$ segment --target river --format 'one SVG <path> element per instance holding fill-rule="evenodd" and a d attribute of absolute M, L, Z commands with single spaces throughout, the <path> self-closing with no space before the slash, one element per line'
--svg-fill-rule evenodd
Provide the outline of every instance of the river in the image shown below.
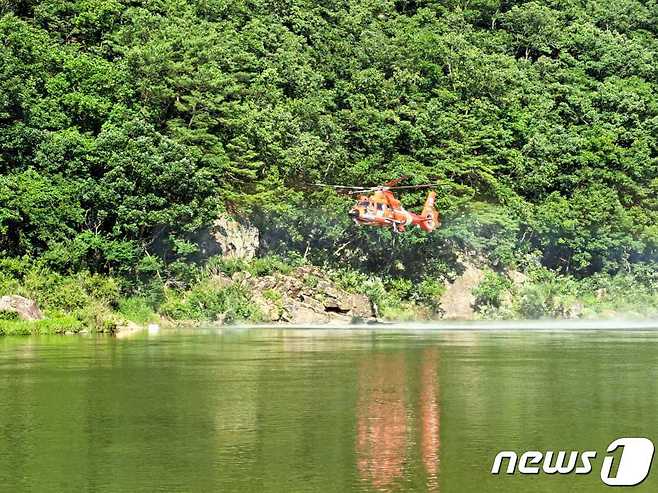
<path fill-rule="evenodd" d="M 5 491 L 84 492 L 215 492 L 238 491 L 323 492 L 409 491 L 458 492 L 601 491 L 606 488 L 598 476 L 608 443 L 619 437 L 647 437 L 658 441 L 658 331 L 571 330 L 354 330 L 229 328 L 223 329 L 165 331 L 122 339 L 107 337 L 62 337 L 0 338 L 0 490 Z M 500 451 L 598 450 L 591 474 L 491 475 L 494 457 Z M 653 472 L 635 491 L 655 490 L 658 485 L 658 467 Z"/>

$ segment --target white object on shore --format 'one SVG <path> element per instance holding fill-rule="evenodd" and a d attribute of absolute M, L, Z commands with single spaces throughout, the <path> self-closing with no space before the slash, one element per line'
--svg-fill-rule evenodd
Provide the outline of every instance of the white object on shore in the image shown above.
<path fill-rule="evenodd" d="M 158 334 L 160 330 L 160 326 L 157 324 L 149 324 L 147 328 L 149 336 L 150 335 L 154 335 Z"/>

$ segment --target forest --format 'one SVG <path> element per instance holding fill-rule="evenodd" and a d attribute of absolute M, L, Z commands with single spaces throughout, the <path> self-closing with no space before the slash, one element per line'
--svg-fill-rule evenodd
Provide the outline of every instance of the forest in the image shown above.
<path fill-rule="evenodd" d="M 0 294 L 24 291 L 56 310 L 82 309 L 93 298 L 113 311 L 126 297 L 138 297 L 155 312 L 166 297 L 195 287 L 209 261 L 199 250 L 198 238 L 221 213 L 247 219 L 260 228 L 264 257 L 287 263 L 305 262 L 372 280 L 404 301 L 418 300 L 417 287 L 434 283 L 437 290 L 456 275 L 458 259 L 469 255 L 488 267 L 488 275 L 479 291 L 484 314 L 496 312 L 507 268 L 525 272 L 534 280 L 533 292 L 517 294 L 532 306 L 522 316 L 556 316 L 561 298 L 622 298 L 658 308 L 658 1 L 646 0 L 0 0 Z M 310 184 L 376 185 L 406 175 L 405 185 L 437 182 L 437 202 L 444 226 L 431 235 L 418 231 L 397 235 L 353 226 L 346 214 L 352 199 Z M 411 209 L 423 206 L 423 191 L 401 193 L 402 204 Z"/>

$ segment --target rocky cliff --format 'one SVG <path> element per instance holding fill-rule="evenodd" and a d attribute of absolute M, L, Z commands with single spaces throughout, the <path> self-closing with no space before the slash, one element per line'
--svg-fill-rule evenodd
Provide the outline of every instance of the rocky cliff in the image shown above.
<path fill-rule="evenodd" d="M 215 277 L 215 283 L 225 287 L 235 283 L 241 285 L 252 297 L 253 303 L 259 308 L 264 322 L 284 322 L 295 324 L 345 323 L 369 321 L 376 319 L 368 296 L 348 292 L 337 287 L 320 268 L 309 266 L 303 266 L 295 269 L 287 274 L 280 273 L 259 277 L 253 276 L 247 272 L 237 272 L 231 277 L 220 275 Z"/>

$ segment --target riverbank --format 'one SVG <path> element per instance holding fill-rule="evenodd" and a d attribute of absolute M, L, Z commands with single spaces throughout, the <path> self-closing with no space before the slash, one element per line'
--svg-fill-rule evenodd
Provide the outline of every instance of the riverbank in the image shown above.
<path fill-rule="evenodd" d="M 309 325 L 366 323 L 378 321 L 389 322 L 415 322 L 444 320 L 607 319 L 647 319 L 658 316 L 658 291 L 654 273 L 645 274 L 631 273 L 613 276 L 598 275 L 582 279 L 557 274 L 542 268 L 521 272 L 513 270 L 497 271 L 473 261 L 463 261 L 453 275 L 441 278 L 413 280 L 402 277 L 380 277 L 351 270 L 320 268 L 297 258 L 264 257 L 248 261 L 218 258 L 214 259 L 187 279 L 176 282 L 159 282 L 155 280 L 133 284 L 119 278 L 83 272 L 67 275 L 53 272 L 41 266 L 18 261 L 3 261 L 0 266 L 0 295 L 23 296 L 37 304 L 43 315 L 25 321 L 19 312 L 0 310 L 0 335 L 59 334 L 84 332 L 113 333 L 146 327 L 150 322 L 161 325 L 184 323 Z"/>

